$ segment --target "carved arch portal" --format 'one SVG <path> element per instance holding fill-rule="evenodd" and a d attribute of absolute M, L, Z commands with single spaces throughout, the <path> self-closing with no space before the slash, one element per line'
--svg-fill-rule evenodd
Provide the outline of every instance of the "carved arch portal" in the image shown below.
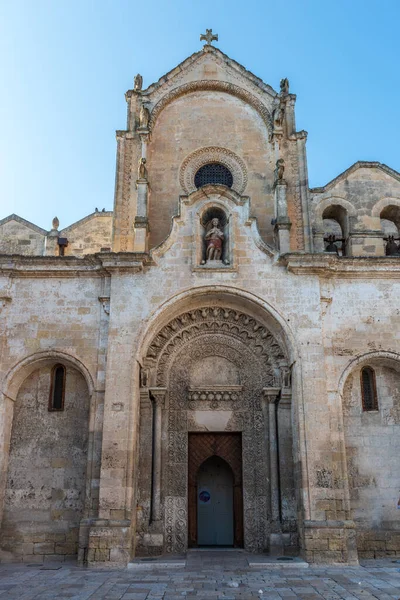
<path fill-rule="evenodd" d="M 138 554 L 148 552 L 140 543 L 145 537 L 152 512 L 152 498 L 160 499 L 160 520 L 150 526 L 161 536 L 163 541 L 159 553 L 183 553 L 188 547 L 188 481 L 192 475 L 188 473 L 188 433 L 224 432 L 241 433 L 243 464 L 243 501 L 244 547 L 249 551 L 260 552 L 268 548 L 271 529 L 271 497 L 268 455 L 267 425 L 262 405 L 263 389 L 281 385 L 281 373 L 287 373 L 287 356 L 282 344 L 260 320 L 240 310 L 225 306 L 214 306 L 210 303 L 182 313 L 171 320 L 156 334 L 149 346 L 143 362 L 151 395 L 163 390 L 165 401 L 161 416 L 155 412 L 155 420 L 162 420 L 161 447 L 157 448 L 157 440 L 153 441 L 153 453 L 159 451 L 162 457 L 162 465 L 158 483 L 153 477 L 152 482 L 138 481 L 138 504 L 144 509 L 138 522 Z M 145 441 L 146 435 L 151 437 L 150 410 L 141 413 L 139 472 L 145 474 L 147 466 L 158 462 L 149 455 L 149 443 Z M 226 377 L 221 379 L 221 370 L 226 369 Z M 153 411 L 160 410 L 153 402 Z M 142 398 L 147 393 L 142 387 Z"/>

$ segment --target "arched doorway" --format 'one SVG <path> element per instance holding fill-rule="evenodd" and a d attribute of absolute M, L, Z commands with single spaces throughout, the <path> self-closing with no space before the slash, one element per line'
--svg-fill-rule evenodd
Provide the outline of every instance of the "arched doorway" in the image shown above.
<path fill-rule="evenodd" d="M 252 305 L 236 295 L 214 292 L 212 296 L 192 298 L 189 309 L 174 312 L 154 334 L 147 344 L 142 362 L 141 391 L 139 476 L 137 490 L 138 514 L 136 548 L 137 555 L 184 552 L 188 546 L 198 546 L 198 504 L 197 500 L 198 471 L 204 461 L 215 455 L 226 461 L 234 474 L 233 493 L 233 546 L 243 546 L 247 551 L 260 552 L 268 550 L 272 533 L 286 533 L 287 545 L 296 548 L 298 544 L 290 410 L 291 386 L 289 359 L 281 326 L 261 307 Z M 225 455 L 221 448 L 206 452 L 192 461 L 191 442 L 194 436 L 211 436 L 213 445 L 223 438 L 240 440 L 236 448 L 227 445 Z M 237 457 L 240 465 L 236 470 L 234 463 Z"/>
<path fill-rule="evenodd" d="M 234 541 L 233 485 L 234 481 L 233 473 L 227 462 L 215 455 L 202 462 L 197 475 L 197 542 L 199 546 L 234 546 Z"/>
<path fill-rule="evenodd" d="M 197 433 L 189 433 L 188 452 L 188 546 L 193 547 L 204 545 L 218 545 L 242 547 L 244 542 L 243 519 L 242 435 L 238 432 L 220 433 Z M 206 521 L 207 518 L 212 520 L 208 526 Z"/>

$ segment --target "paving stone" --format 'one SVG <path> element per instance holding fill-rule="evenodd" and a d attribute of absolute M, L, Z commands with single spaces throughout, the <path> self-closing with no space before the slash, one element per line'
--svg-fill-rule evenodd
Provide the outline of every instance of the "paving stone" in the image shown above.
<path fill-rule="evenodd" d="M 0 566 L 0 600 L 65 600 L 69 598 L 76 600 L 175 600 L 182 598 L 201 600 L 250 600 L 255 598 L 273 600 L 400 600 L 400 569 L 397 564 L 390 561 L 370 561 L 363 567 L 309 567 L 300 574 L 286 568 L 270 570 L 266 569 L 254 570 L 248 566 L 246 553 L 242 553 L 239 559 L 235 556 L 213 561 L 207 553 L 202 553 L 203 557 L 189 562 L 180 572 L 158 569 L 142 571 L 121 570 L 117 572 L 86 569 L 68 565 L 57 571 L 42 571 L 40 565 L 33 567 L 5 564 Z"/>

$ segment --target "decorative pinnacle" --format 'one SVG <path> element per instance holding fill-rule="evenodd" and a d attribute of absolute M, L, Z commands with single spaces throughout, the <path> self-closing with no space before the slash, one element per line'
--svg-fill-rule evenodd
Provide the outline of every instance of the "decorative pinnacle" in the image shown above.
<path fill-rule="evenodd" d="M 212 29 L 206 29 L 206 34 L 201 34 L 200 37 L 200 41 L 206 41 L 206 45 L 211 45 L 211 42 L 215 40 L 216 41 L 218 41 L 218 34 L 214 34 L 212 33 Z"/>

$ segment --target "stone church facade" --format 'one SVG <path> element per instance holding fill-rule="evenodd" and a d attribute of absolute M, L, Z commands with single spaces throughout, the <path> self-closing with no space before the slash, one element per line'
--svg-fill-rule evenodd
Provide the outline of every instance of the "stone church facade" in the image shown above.
<path fill-rule="evenodd" d="M 381 163 L 358 162 L 322 188 L 308 188 L 305 131 L 296 131 L 295 97 L 284 78 L 278 92 L 208 43 L 146 90 L 139 75 L 127 95 L 127 130 L 117 131 L 117 167 L 114 212 L 97 212 L 63 230 L 56 219 L 48 232 L 14 215 L 0 221 L 1 392 L 0 405 L 0 559 L 32 562 L 76 556 L 84 564 L 126 565 L 132 557 L 182 553 L 198 545 L 231 545 L 251 551 L 303 556 L 309 562 L 356 563 L 359 557 L 400 556 L 400 293 L 399 280 L 400 174 Z"/>

